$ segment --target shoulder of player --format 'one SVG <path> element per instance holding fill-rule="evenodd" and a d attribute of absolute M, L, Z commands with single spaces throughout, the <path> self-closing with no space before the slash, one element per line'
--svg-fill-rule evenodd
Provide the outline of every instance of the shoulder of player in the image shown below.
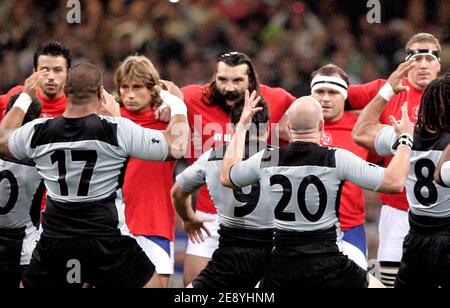
<path fill-rule="evenodd" d="M 185 100 L 187 96 L 189 98 L 192 97 L 198 97 L 205 93 L 205 92 L 209 91 L 210 87 L 209 85 L 205 85 L 191 84 L 192 85 L 188 85 L 181 88 L 181 91 L 185 97 Z"/>
<path fill-rule="evenodd" d="M 279 87 L 272 87 L 262 84 L 260 86 L 260 92 L 261 96 L 267 100 L 268 99 L 273 97 L 282 98 L 286 97 L 293 98 L 295 97 L 288 92 L 288 91 L 283 88 Z"/>
<path fill-rule="evenodd" d="M 375 90 L 378 91 L 387 81 L 387 79 L 377 79 L 361 84 L 355 84 L 349 85 L 349 91 L 356 89 L 365 89 L 369 91 L 371 90 Z"/>

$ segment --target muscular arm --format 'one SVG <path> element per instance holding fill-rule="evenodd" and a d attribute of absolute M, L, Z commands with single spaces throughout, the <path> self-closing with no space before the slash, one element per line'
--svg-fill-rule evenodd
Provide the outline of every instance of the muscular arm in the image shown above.
<path fill-rule="evenodd" d="M 184 170 L 181 174 L 177 176 L 176 182 L 172 188 L 171 193 L 172 202 L 178 214 L 183 221 L 183 226 L 191 241 L 199 243 L 203 241 L 204 239 L 202 232 L 203 229 L 210 237 L 210 232 L 203 222 L 211 221 L 211 219 L 202 218 L 196 214 L 192 206 L 192 201 L 191 194 L 205 183 L 206 179 L 205 171 L 207 159 L 211 152 L 209 151 L 204 154 L 191 166 Z"/>
<path fill-rule="evenodd" d="M 168 159 L 179 159 L 185 154 L 188 146 L 189 145 L 190 131 L 187 115 L 187 109 L 183 100 L 167 91 L 160 90 L 160 87 L 155 87 L 160 94 L 162 99 L 171 109 L 172 116 L 167 127 L 163 132 L 165 138 L 168 146 Z"/>
<path fill-rule="evenodd" d="M 379 95 L 377 95 L 361 112 L 355 125 L 352 132 L 352 137 L 357 144 L 366 148 L 375 154 L 375 139 L 378 133 L 385 125 L 379 122 L 379 118 L 387 102 L 384 98 Z"/>
<path fill-rule="evenodd" d="M 167 127 L 163 132 L 163 134 L 167 142 L 168 148 L 168 159 L 178 159 L 182 157 L 186 152 L 188 144 L 189 144 L 190 130 L 187 118 L 187 116 L 183 115 L 174 115 L 171 119 Z"/>
<path fill-rule="evenodd" d="M 434 178 L 436 182 L 437 183 L 442 186 L 450 187 L 450 145 L 448 145 L 442 154 L 435 171 Z"/>
<path fill-rule="evenodd" d="M 17 107 L 12 107 L 10 111 L 8 112 L 0 123 L 0 154 L 9 157 L 14 158 L 9 149 L 9 142 L 10 136 L 14 130 L 22 125 L 23 120 L 25 116 L 25 112 L 21 109 Z"/>
<path fill-rule="evenodd" d="M 362 187 L 373 190 L 373 187 L 376 187 L 378 191 L 386 193 L 399 193 L 403 190 L 410 166 L 410 157 L 411 149 L 409 146 L 399 145 L 394 157 L 387 168 L 384 169 L 382 181 L 379 186 L 365 186 L 366 181 L 371 185 L 371 178 L 375 179 L 379 179 L 379 175 L 375 174 L 380 172 L 380 167 L 370 164 L 367 166 L 367 162 L 358 162 L 361 167 L 344 165 L 342 169 L 345 170 L 345 175 L 349 180 Z M 407 105 L 406 103 L 402 108 L 402 117 L 400 121 L 391 118 L 392 123 L 397 137 L 406 134 L 412 135 L 413 131 L 413 126 L 408 116 Z M 389 145 L 388 147 L 390 147 L 395 139 L 395 134 L 391 135 L 394 139 L 390 138 L 390 133 L 383 134 L 383 137 L 388 140 L 379 140 L 379 144 L 383 142 Z M 373 170 L 367 167 L 372 166 Z M 348 161 L 352 160 L 351 156 L 348 160 Z"/>
<path fill-rule="evenodd" d="M 384 108 L 388 102 L 378 93 L 367 106 L 363 109 L 353 130 L 352 135 L 353 138 L 356 143 L 368 149 L 372 152 L 374 152 L 374 143 L 377 133 L 385 126 L 378 121 L 382 113 Z M 391 85 L 394 94 L 398 94 L 402 91 L 408 90 L 408 88 L 402 85 L 403 79 L 415 65 L 415 59 L 411 59 L 401 64 L 400 64 L 396 71 L 393 72 L 389 78 L 387 83 Z"/>
<path fill-rule="evenodd" d="M 187 192 L 177 183 L 175 183 L 171 190 L 171 196 L 174 207 L 180 217 L 184 221 L 188 221 L 195 217 L 195 213 L 192 207 L 191 193 Z"/>

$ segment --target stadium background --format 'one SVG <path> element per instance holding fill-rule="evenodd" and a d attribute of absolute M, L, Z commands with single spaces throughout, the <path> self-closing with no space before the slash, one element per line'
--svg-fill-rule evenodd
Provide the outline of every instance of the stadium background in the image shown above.
<path fill-rule="evenodd" d="M 296 96 L 309 94 L 309 74 L 319 66 L 331 62 L 340 66 L 349 73 L 351 83 L 362 83 L 382 77 L 387 77 L 404 58 L 403 48 L 409 37 L 418 32 L 430 32 L 440 39 L 443 49 L 442 57 L 443 71 L 450 69 L 450 13 L 448 0 L 380 0 L 381 23 L 369 23 L 367 17 L 373 6 L 368 4 L 378 1 L 350 0 L 294 1 L 290 0 L 146 0 L 89 0 L 81 1 L 81 24 L 67 22 L 68 0 L 0 0 L 0 93 L 4 93 L 12 87 L 23 82 L 32 70 L 34 49 L 41 43 L 51 39 L 60 41 L 72 49 L 74 62 L 90 61 L 100 67 L 104 71 L 105 86 L 109 91 L 114 90 L 113 73 L 119 62 L 129 54 L 142 53 L 152 60 L 164 79 L 172 80 L 180 86 L 195 83 L 203 84 L 208 82 L 214 71 L 217 54 L 233 50 L 248 53 L 254 61 L 261 82 L 274 86 L 281 86 Z M 379 215 L 379 203 L 373 194 L 368 193 L 366 230 L 368 235 L 369 258 L 375 258 L 377 243 L 377 222 Z M 181 271 L 185 240 L 184 231 L 178 230 L 176 247 L 177 270 Z"/>

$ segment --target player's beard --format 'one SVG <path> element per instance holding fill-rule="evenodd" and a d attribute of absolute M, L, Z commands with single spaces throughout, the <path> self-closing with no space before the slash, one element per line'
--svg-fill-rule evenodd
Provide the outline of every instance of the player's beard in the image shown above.
<path fill-rule="evenodd" d="M 210 97 L 211 101 L 210 99 L 212 105 L 217 105 L 224 111 L 228 114 L 230 113 L 232 105 L 226 102 L 228 101 L 232 101 L 236 102 L 240 97 L 243 97 L 243 95 L 236 91 L 223 93 L 215 86 L 213 86 L 211 90 L 212 90 L 211 96 Z"/>

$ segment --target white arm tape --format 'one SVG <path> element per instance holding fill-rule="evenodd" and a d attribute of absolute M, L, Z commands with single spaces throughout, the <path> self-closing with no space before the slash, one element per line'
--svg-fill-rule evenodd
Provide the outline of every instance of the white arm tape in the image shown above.
<path fill-rule="evenodd" d="M 25 114 L 26 114 L 29 108 L 32 103 L 32 99 L 27 93 L 23 92 L 22 92 L 17 99 L 14 104 L 13 107 L 17 107 L 23 110 Z"/>
<path fill-rule="evenodd" d="M 175 116 L 176 115 L 182 115 L 187 116 L 187 108 L 183 100 L 167 91 L 168 90 L 161 90 L 160 94 L 159 95 L 163 101 L 163 104 L 166 104 L 171 110 L 171 117 Z"/>
<path fill-rule="evenodd" d="M 382 96 L 388 103 L 392 97 L 395 96 L 395 93 L 390 83 L 388 82 L 386 82 L 380 89 L 378 93 L 381 97 Z"/>

